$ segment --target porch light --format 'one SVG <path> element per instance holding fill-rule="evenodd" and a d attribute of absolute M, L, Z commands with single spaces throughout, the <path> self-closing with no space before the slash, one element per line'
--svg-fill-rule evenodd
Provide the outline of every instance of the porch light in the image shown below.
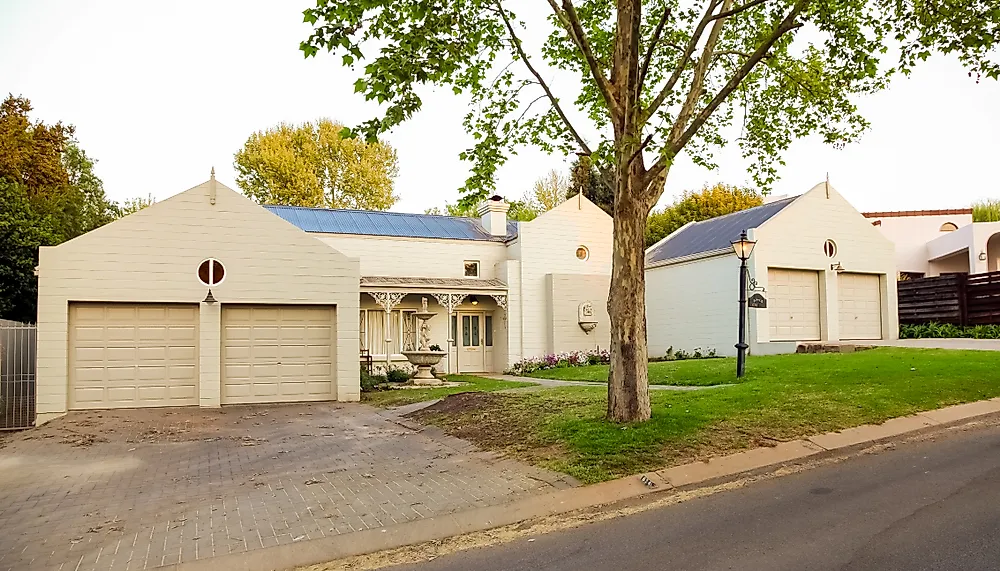
<path fill-rule="evenodd" d="M 750 256 L 757 241 L 749 240 L 745 229 L 741 234 L 739 240 L 730 242 L 731 243 L 736 254 L 740 260 L 745 262 Z"/>
<path fill-rule="evenodd" d="M 477 296 L 473 295 L 471 296 L 470 297 L 470 301 L 471 305 L 475 306 L 478 305 L 479 302 Z"/>
<path fill-rule="evenodd" d="M 218 301 L 214 297 L 212 293 L 211 289 L 209 289 L 205 299 L 202 301 L 205 303 L 211 305 L 216 303 Z"/>
<path fill-rule="evenodd" d="M 978 256 L 979 261 L 986 261 L 987 259 L 987 254 L 985 251 L 981 251 Z"/>
<path fill-rule="evenodd" d="M 831 264 L 830 269 L 839 273 L 843 272 L 846 270 L 845 269 L 839 261 L 837 263 Z"/>

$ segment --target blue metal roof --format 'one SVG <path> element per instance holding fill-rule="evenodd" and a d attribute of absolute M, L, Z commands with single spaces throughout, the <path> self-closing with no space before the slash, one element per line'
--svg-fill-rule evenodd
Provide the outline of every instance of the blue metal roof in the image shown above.
<path fill-rule="evenodd" d="M 702 253 L 726 249 L 731 247 L 731 242 L 738 239 L 742 231 L 758 227 L 794 201 L 798 197 L 790 197 L 741 211 L 690 224 L 685 227 L 647 253 L 646 260 L 647 265 L 668 260 L 690 256 Z"/>
<path fill-rule="evenodd" d="M 483 226 L 478 218 L 357 210 L 341 210 L 269 205 L 263 207 L 281 218 L 307 232 L 384 236 L 449 239 L 504 242 L 517 237 L 517 222 L 507 221 L 507 236 L 493 236 Z"/>

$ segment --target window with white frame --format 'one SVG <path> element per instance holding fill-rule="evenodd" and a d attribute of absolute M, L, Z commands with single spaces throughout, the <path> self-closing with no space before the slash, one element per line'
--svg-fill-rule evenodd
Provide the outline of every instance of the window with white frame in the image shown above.
<path fill-rule="evenodd" d="M 471 278 L 478 278 L 480 275 L 480 262 L 473 260 L 465 260 L 464 263 L 464 276 Z"/>
<path fill-rule="evenodd" d="M 390 347 L 392 354 L 399 355 L 405 350 L 414 350 L 416 346 L 416 330 L 415 309 L 393 310 L 389 315 L 388 320 Z M 361 349 L 368 349 L 371 355 L 385 355 L 386 347 L 386 311 L 379 309 L 360 310 L 360 321 Z"/>

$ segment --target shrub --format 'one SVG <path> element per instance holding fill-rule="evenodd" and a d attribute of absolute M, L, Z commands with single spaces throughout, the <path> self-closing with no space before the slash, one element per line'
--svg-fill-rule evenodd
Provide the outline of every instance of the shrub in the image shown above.
<path fill-rule="evenodd" d="M 987 339 L 1000 339 L 1000 325 L 957 326 L 952 324 L 943 324 L 931 322 L 924 324 L 904 324 L 899 327 L 899 338 L 904 339 L 937 338 L 964 338 Z"/>
<path fill-rule="evenodd" d="M 382 390 L 383 386 L 387 381 L 386 376 L 379 374 L 369 374 L 366 367 L 361 367 L 360 374 L 360 383 L 362 392 L 370 392 Z"/>
<path fill-rule="evenodd" d="M 606 350 L 596 349 L 594 350 L 566 352 L 546 355 L 542 357 L 531 357 L 525 358 L 515 363 L 506 372 L 507 374 L 518 375 L 526 375 L 537 370 L 588 365 L 606 364 L 610 362 L 610 352 Z"/>
<path fill-rule="evenodd" d="M 410 371 L 402 367 L 391 366 L 388 369 L 386 376 L 387 381 L 391 383 L 404 383 L 409 381 L 411 376 Z"/>

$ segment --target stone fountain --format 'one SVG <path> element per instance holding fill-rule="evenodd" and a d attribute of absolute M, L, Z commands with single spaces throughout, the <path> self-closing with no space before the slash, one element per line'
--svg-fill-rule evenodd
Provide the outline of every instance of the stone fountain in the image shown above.
<path fill-rule="evenodd" d="M 447 353 L 440 350 L 435 351 L 429 349 L 430 337 L 430 327 L 427 321 L 437 314 L 436 312 L 429 312 L 427 298 L 422 298 L 421 310 L 415 313 L 414 317 L 418 320 L 419 342 L 417 350 L 401 352 L 418 370 L 413 379 L 415 385 L 438 385 L 444 384 L 431 373 L 432 367 L 438 364 Z"/>

